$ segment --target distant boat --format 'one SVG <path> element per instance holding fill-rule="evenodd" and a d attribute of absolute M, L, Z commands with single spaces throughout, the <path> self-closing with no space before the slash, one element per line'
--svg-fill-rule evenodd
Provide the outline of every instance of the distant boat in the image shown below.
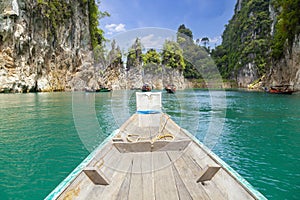
<path fill-rule="evenodd" d="M 142 87 L 142 91 L 144 92 L 148 92 L 151 91 L 151 88 L 149 84 L 144 84 Z"/>
<path fill-rule="evenodd" d="M 85 88 L 84 91 L 90 93 L 96 92 L 96 90 L 94 89 L 89 88 Z"/>
<path fill-rule="evenodd" d="M 101 88 L 97 90 L 95 91 L 97 92 L 109 92 L 113 89 L 107 88 Z"/>
<path fill-rule="evenodd" d="M 176 91 L 176 87 L 173 85 L 167 85 L 165 88 L 165 89 L 167 92 L 168 93 L 175 93 Z"/>
<path fill-rule="evenodd" d="M 290 85 L 275 85 L 277 86 L 272 86 L 268 89 L 269 88 L 265 88 L 265 91 L 272 94 L 287 94 L 291 95 L 294 91 L 295 90 L 290 89 Z"/>
<path fill-rule="evenodd" d="M 109 88 L 102 88 L 98 89 L 85 89 L 85 92 L 93 93 L 94 92 L 109 92 L 112 90 Z"/>
<path fill-rule="evenodd" d="M 133 200 L 138 199 L 208 199 L 228 200 L 232 199 L 255 200 L 267 200 L 264 196 L 257 191 L 244 179 L 199 141 L 192 134 L 178 126 L 169 116 L 161 111 L 161 93 L 145 93 L 136 93 L 137 97 L 137 112 L 130 117 L 120 128 L 115 131 L 93 152 L 54 190 L 44 200 L 67 199 L 87 199 L 91 200 L 96 199 L 110 200 L 123 199 Z"/>

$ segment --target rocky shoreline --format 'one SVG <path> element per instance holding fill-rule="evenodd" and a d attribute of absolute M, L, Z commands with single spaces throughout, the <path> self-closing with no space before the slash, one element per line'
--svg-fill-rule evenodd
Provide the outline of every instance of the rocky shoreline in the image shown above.
<path fill-rule="evenodd" d="M 285 84 L 292 85 L 294 90 L 300 91 L 300 37 L 295 38 L 294 42 L 291 49 L 286 51 L 284 58 L 274 63 L 269 67 L 269 71 L 261 78 L 257 77 L 254 73 L 252 64 L 240 71 L 235 81 L 209 81 L 185 79 L 181 70 L 169 68 L 155 69 L 145 69 L 141 66 L 137 66 L 126 70 L 123 66 L 110 66 L 104 69 L 99 64 L 95 63 L 90 34 L 87 28 L 89 25 L 89 14 L 88 5 L 81 0 L 64 1 L 67 7 L 63 15 L 68 14 L 69 16 L 64 19 L 57 21 L 50 19 L 46 12 L 46 7 L 38 1 L 20 0 L 2 0 L 0 4 L 0 93 L 50 92 L 63 91 L 94 91 L 103 87 L 115 90 L 132 89 L 141 88 L 144 83 L 147 83 L 155 89 L 163 89 L 166 85 L 171 84 L 175 85 L 177 89 L 198 88 L 245 88 L 259 90 L 266 86 Z"/>

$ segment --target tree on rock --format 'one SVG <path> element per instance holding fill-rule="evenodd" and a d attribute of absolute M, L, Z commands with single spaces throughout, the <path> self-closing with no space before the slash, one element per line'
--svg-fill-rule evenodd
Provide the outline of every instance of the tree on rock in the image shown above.
<path fill-rule="evenodd" d="M 160 72 L 162 71 L 161 62 L 161 56 L 156 50 L 151 48 L 143 56 L 143 68 L 146 70 L 154 72 Z"/>
<path fill-rule="evenodd" d="M 132 67 L 136 67 L 141 65 L 142 63 L 142 47 L 141 42 L 139 38 L 136 38 L 135 42 L 134 43 L 131 48 L 130 48 L 128 52 L 127 59 L 126 69 L 128 70 Z"/>
<path fill-rule="evenodd" d="M 205 46 L 206 48 L 209 43 L 209 38 L 207 37 L 203 37 L 201 40 L 201 44 L 202 42 L 204 46 Z"/>
<path fill-rule="evenodd" d="M 183 23 L 182 25 L 180 25 L 178 29 L 177 34 L 179 34 L 179 35 L 182 34 L 192 39 L 193 39 L 193 35 L 192 31 L 188 28 L 187 29 Z M 178 35 L 176 36 L 178 37 Z"/>
<path fill-rule="evenodd" d="M 170 68 L 175 68 L 180 70 L 184 70 L 185 66 L 184 58 L 183 56 L 183 52 L 178 43 L 177 43 L 173 41 L 165 41 L 163 48 L 162 55 L 162 63 L 165 67 Z"/>
<path fill-rule="evenodd" d="M 161 61 L 161 58 L 159 53 L 154 49 L 150 49 L 146 52 L 147 53 L 143 55 L 143 61 L 144 65 L 151 64 L 160 65 Z"/>
<path fill-rule="evenodd" d="M 122 66 L 123 63 L 122 58 L 122 54 L 119 46 L 116 45 L 116 41 L 114 39 L 111 44 L 111 49 L 108 54 L 106 59 L 107 61 L 107 65 L 109 66 L 116 67 L 118 66 Z"/>

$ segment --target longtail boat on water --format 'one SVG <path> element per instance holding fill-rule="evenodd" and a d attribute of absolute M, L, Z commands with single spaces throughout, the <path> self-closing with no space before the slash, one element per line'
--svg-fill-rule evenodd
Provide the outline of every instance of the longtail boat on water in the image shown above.
<path fill-rule="evenodd" d="M 265 88 L 265 91 L 272 94 L 289 94 L 289 95 L 293 93 L 294 93 L 294 89 L 293 91 L 290 87 L 290 85 L 275 85 L 277 86 L 272 86 L 268 89 L 269 88 Z"/>
<path fill-rule="evenodd" d="M 52 199 L 86 199 L 90 200 L 97 199 L 105 200 L 126 199 L 138 200 L 154 199 L 158 200 L 191 199 L 199 200 L 200 199 L 234 199 L 238 200 L 257 199 L 266 199 L 263 195 L 253 188 L 250 184 L 186 130 L 180 127 L 166 114 L 161 112 L 161 93 L 137 92 L 137 112 L 130 117 L 120 128 L 116 130 L 97 148 L 59 185 L 46 198 L 47 200 Z"/>
<path fill-rule="evenodd" d="M 167 85 L 165 88 L 165 89 L 167 92 L 168 93 L 175 93 L 176 91 L 176 87 L 173 85 Z"/>
<path fill-rule="evenodd" d="M 152 90 L 149 84 L 145 84 L 143 85 L 141 90 L 144 92 L 150 92 Z"/>

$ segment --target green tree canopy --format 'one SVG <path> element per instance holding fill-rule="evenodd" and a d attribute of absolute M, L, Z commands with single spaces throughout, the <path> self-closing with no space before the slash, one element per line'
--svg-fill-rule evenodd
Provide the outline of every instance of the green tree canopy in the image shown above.
<path fill-rule="evenodd" d="M 127 58 L 127 62 L 126 69 L 128 70 L 132 67 L 136 67 L 142 64 L 142 46 L 141 42 L 139 38 L 136 38 L 135 42 L 134 43 L 131 47 L 128 52 Z"/>
<path fill-rule="evenodd" d="M 258 75 L 262 75 L 266 72 L 268 65 L 265 64 L 268 62 L 270 50 L 269 49 L 271 38 L 270 32 L 271 22 L 269 10 L 269 1 L 261 0 L 244 0 L 242 3 L 242 7 L 238 10 L 237 5 L 236 7 L 235 14 L 226 26 L 222 36 L 222 47 L 216 49 L 211 53 L 221 73 L 223 78 L 230 79 L 235 79 L 240 69 L 251 62 L 255 67 Z"/>
<path fill-rule="evenodd" d="M 277 17 L 277 21 L 274 38 L 272 45 L 272 54 L 273 58 L 278 59 L 279 59 L 283 56 L 285 47 L 285 43 L 288 42 L 288 49 L 290 50 L 293 44 L 295 37 L 296 36 L 300 34 L 300 0 L 274 0 L 273 3 L 274 6 L 280 14 Z"/>
<path fill-rule="evenodd" d="M 163 46 L 162 57 L 162 64 L 167 67 L 174 68 L 178 68 L 176 69 L 182 70 L 185 68 L 185 64 L 182 50 L 177 42 L 171 41 L 166 40 Z"/>
<path fill-rule="evenodd" d="M 150 49 L 146 52 L 147 53 L 143 55 L 143 61 L 144 65 L 151 64 L 160 65 L 161 63 L 161 57 L 159 53 L 154 49 Z"/>
<path fill-rule="evenodd" d="M 182 25 L 180 25 L 177 31 L 177 42 L 180 43 L 184 42 L 188 40 L 193 40 L 193 35 L 192 31 L 188 28 L 187 29 L 183 23 Z"/>
<path fill-rule="evenodd" d="M 103 42 L 105 41 L 104 34 L 103 30 L 99 28 L 99 20 L 110 15 L 108 12 L 102 12 L 98 9 L 98 5 L 96 4 L 95 0 L 91 0 L 87 1 L 88 0 L 83 0 L 83 4 L 84 4 L 88 3 L 89 17 L 89 27 L 91 39 L 91 41 L 93 49 L 98 45 L 103 46 Z M 100 4 L 100 1 L 98 1 L 98 4 Z"/>
<path fill-rule="evenodd" d="M 202 42 L 205 47 L 209 44 L 209 38 L 207 37 L 203 37 L 201 40 L 201 44 Z"/>
<path fill-rule="evenodd" d="M 120 49 L 119 46 L 116 45 L 116 41 L 114 39 L 111 44 L 111 49 L 108 54 L 106 60 L 108 61 L 107 65 L 110 66 L 116 67 L 117 66 L 121 66 L 119 65 L 123 64 L 122 58 L 122 54 Z"/>

